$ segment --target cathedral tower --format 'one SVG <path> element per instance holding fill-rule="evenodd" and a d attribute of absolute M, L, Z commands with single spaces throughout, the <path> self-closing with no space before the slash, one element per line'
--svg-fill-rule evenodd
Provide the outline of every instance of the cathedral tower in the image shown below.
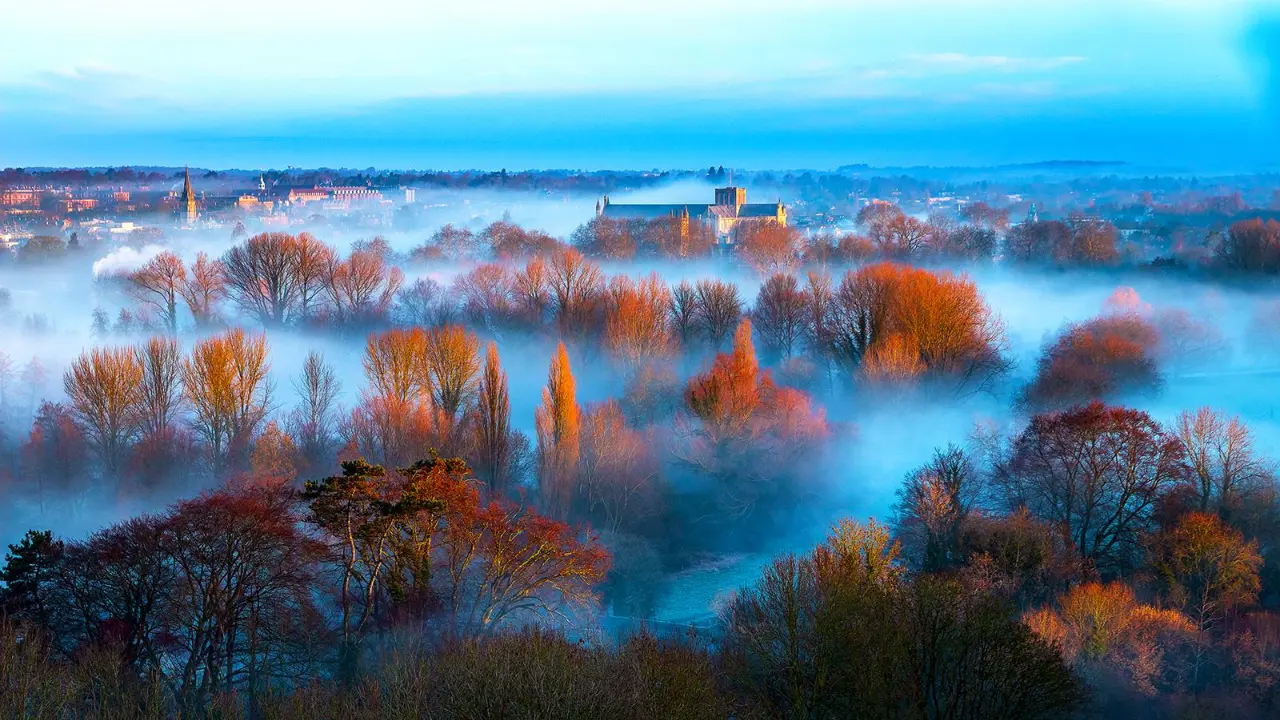
<path fill-rule="evenodd" d="M 196 199 L 191 185 L 189 167 L 186 167 L 184 187 L 181 198 L 182 206 L 185 211 L 185 217 L 187 225 L 194 225 L 197 218 L 197 210 Z"/>

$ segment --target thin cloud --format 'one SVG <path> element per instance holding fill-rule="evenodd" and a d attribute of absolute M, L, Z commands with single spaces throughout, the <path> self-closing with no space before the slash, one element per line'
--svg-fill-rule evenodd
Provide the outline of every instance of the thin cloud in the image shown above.
<path fill-rule="evenodd" d="M 974 72 L 990 70 L 998 70 L 1008 72 L 1047 71 L 1085 62 L 1086 58 L 1078 56 L 1038 57 L 1018 57 L 999 55 L 972 55 L 950 52 L 944 53 L 909 55 L 907 60 L 922 69 L 942 69 L 961 72 Z"/>

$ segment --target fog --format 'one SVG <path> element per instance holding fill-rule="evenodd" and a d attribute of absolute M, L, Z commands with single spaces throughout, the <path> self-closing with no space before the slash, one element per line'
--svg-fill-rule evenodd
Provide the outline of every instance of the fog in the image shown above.
<path fill-rule="evenodd" d="M 887 518 L 904 475 L 927 460 L 934 449 L 951 443 L 964 444 L 978 423 L 1008 430 L 1025 419 L 1012 410 L 1015 392 L 1033 376 L 1042 347 L 1066 325 L 1099 316 L 1118 293 L 1152 309 L 1180 308 L 1220 329 L 1226 349 L 1210 366 L 1183 371 L 1164 367 L 1165 385 L 1159 395 L 1124 397 L 1124 402 L 1168 423 L 1182 411 L 1206 405 L 1238 415 L 1253 428 L 1261 449 L 1280 448 L 1280 426 L 1275 403 L 1280 384 L 1280 360 L 1251 337 L 1255 318 L 1275 297 L 1267 289 L 1203 278 L 1188 279 L 1130 271 L 1035 271 L 998 263 L 949 269 L 969 275 L 1004 326 L 1012 369 L 992 390 L 968 394 L 815 392 L 815 403 L 835 426 L 825 450 L 804 471 L 819 477 L 822 496 L 801 507 L 781 509 L 792 517 L 779 531 L 738 552 L 729 551 L 673 574 L 672 589 L 655 615 L 680 622 L 703 617 L 776 552 L 806 549 L 821 539 L 830 523 L 845 516 Z M 0 441 L 12 448 L 25 438 L 40 400 L 62 401 L 61 372 L 88 347 L 135 342 L 147 335 L 95 337 L 92 314 L 99 309 L 109 318 L 138 305 L 125 289 L 124 276 L 168 249 L 190 264 L 200 252 L 218 258 L 236 243 L 227 227 L 194 231 L 168 228 L 163 239 L 122 246 L 106 246 L 49 264 L 0 264 L 0 287 L 11 292 L 11 302 L 0 322 L 0 349 L 13 361 L 15 374 L 36 357 L 46 373 L 33 387 L 11 380 L 8 413 L 0 417 Z M 407 282 L 429 277 L 447 288 L 479 261 L 411 263 L 405 257 L 445 222 L 477 231 L 501 218 L 564 238 L 594 214 L 594 201 L 587 197 L 546 199 L 537 193 L 420 191 L 414 229 L 353 227 L 340 216 L 316 216 L 303 228 L 345 253 L 358 241 L 382 236 L 397 255 Z M 366 385 L 362 364 L 365 331 L 268 330 L 273 417 L 281 417 L 294 403 L 293 384 L 309 351 L 320 351 L 334 367 L 342 384 L 338 404 L 351 409 Z M 50 528 L 71 538 L 201 490 L 199 483 L 111 503 L 40 508 L 19 498 L 0 509 L 0 543 L 12 543 L 30 527 Z M 556 339 L 499 331 L 484 336 L 496 342 L 510 380 L 512 424 L 531 438 Z M 678 261 L 599 262 L 606 276 L 659 274 L 668 284 L 712 278 L 733 281 L 748 309 L 762 286 L 762 277 L 731 258 Z M 580 404 L 621 397 L 626 379 L 599 348 L 576 344 L 570 349 Z M 691 182 L 613 196 L 613 202 L 709 201 L 712 184 Z M 712 355 L 703 352 L 679 364 L 684 378 L 707 367 Z M 178 339 L 185 351 L 202 336 L 189 329 L 188 315 Z M 252 331 L 260 327 L 249 318 L 235 315 L 228 304 L 226 315 Z"/>

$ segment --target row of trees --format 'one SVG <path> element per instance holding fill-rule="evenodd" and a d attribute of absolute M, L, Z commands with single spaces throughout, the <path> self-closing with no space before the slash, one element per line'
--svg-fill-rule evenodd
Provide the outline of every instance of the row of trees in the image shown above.
<path fill-rule="evenodd" d="M 629 369 L 674 357 L 681 348 L 721 349 L 744 314 L 752 316 L 768 359 L 782 361 L 806 350 L 811 374 L 831 380 L 834 372 L 846 377 L 858 374 L 872 380 L 913 380 L 926 375 L 966 388 L 985 387 L 1005 370 L 1003 330 L 971 282 L 963 277 L 888 264 L 871 265 L 847 272 L 837 286 L 825 273 L 811 272 L 804 287 L 787 272 L 769 276 L 750 311 L 734 284 L 722 280 L 683 281 L 672 288 L 657 275 L 636 279 L 622 275 L 607 279 L 601 268 L 572 248 L 529 259 L 523 267 L 492 263 L 479 265 L 446 288 L 426 277 L 402 289 L 398 272 L 387 267 L 384 252 L 376 247 L 359 248 L 341 263 L 331 250 L 305 233 L 296 237 L 278 234 L 257 235 L 216 262 L 200 255 L 188 270 L 175 255 L 165 252 L 128 277 L 133 292 L 171 333 L 178 327 L 180 306 L 185 302 L 198 328 L 207 327 L 217 318 L 225 297 L 269 328 L 289 322 L 319 324 L 332 320 L 372 328 L 393 319 L 406 326 L 444 326 L 458 321 L 491 334 L 513 329 L 538 333 L 549 331 L 569 339 L 593 339 Z"/>
<path fill-rule="evenodd" d="M 178 330 L 180 309 L 185 305 L 198 330 L 221 324 L 221 305 L 229 299 L 241 312 L 268 327 L 278 327 L 288 323 L 368 326 L 384 323 L 404 279 L 400 270 L 389 263 L 386 245 L 375 243 L 356 246 L 346 259 L 310 234 L 265 233 L 251 237 L 216 260 L 200 252 L 189 268 L 172 252 L 162 252 L 125 278 L 128 290 L 158 322 L 161 328 L 171 333 Z M 95 321 L 101 326 L 105 318 Z"/>
<path fill-rule="evenodd" d="M 825 273 L 811 272 L 803 285 L 791 274 L 770 275 L 750 309 L 733 283 L 711 279 L 667 285 L 657 274 L 636 280 L 621 275 L 607 282 L 596 267 L 571 250 L 546 263 L 537 258 L 518 270 L 495 264 L 481 265 L 458 279 L 450 292 L 424 281 L 422 322 L 455 317 L 487 330 L 557 328 L 565 337 L 597 337 L 598 343 L 630 369 L 673 357 L 680 349 L 722 349 L 744 315 L 750 317 L 769 361 L 780 362 L 804 354 L 809 374 L 829 381 L 835 377 L 898 380 L 937 379 L 964 390 L 986 387 L 1006 370 L 1004 329 L 967 277 L 891 264 L 871 265 L 848 271 L 837 285 Z"/>
<path fill-rule="evenodd" d="M 430 327 L 461 323 L 490 335 L 511 331 L 558 335 L 592 349 L 601 347 L 629 372 L 677 358 L 682 350 L 713 351 L 723 348 L 742 316 L 751 317 L 767 361 L 782 363 L 790 382 L 817 386 L 856 383 L 901 385 L 927 380 L 955 390 L 989 389 L 1008 369 L 1003 328 L 968 278 L 883 262 L 847 271 L 838 283 L 821 271 L 810 272 L 803 283 L 788 272 L 768 276 L 750 307 L 733 283 L 711 279 L 669 285 L 656 274 L 637 279 L 622 275 L 608 278 L 597 265 L 573 249 L 562 249 L 517 266 L 489 262 L 475 267 L 446 288 L 428 277 L 401 288 L 398 273 L 385 264 L 385 250 L 374 246 L 355 249 L 350 260 L 333 264 L 333 253 L 305 234 L 298 236 L 258 236 L 227 254 L 241 259 L 237 283 L 226 282 L 228 264 L 200 257 L 188 272 L 174 255 L 163 253 L 131 276 L 131 285 L 170 330 L 178 326 L 178 310 L 183 297 L 199 327 L 218 315 L 220 298 L 227 296 L 270 328 L 285 322 L 319 324 L 335 318 L 362 327 L 395 324 Z M 1197 369 L 1224 356 L 1226 345 L 1216 328 L 1180 309 L 1152 309 L 1122 297 L 1103 317 L 1067 328 L 1045 351 L 1036 381 L 1024 392 L 1023 401 L 1032 408 L 1060 407 L 1084 400 L 1114 397 L 1121 389 L 1158 389 L 1160 365 L 1179 370 Z M 316 266 L 335 269 L 313 277 L 301 259 L 313 251 L 331 260 Z"/>

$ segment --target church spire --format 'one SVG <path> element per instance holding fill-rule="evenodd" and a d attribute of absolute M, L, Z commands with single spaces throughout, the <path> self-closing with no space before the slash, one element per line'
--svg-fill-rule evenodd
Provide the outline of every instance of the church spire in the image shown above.
<path fill-rule="evenodd" d="M 191 183 L 189 166 L 185 167 L 185 177 L 183 193 L 181 198 L 185 209 L 186 223 L 193 226 L 197 217 L 197 212 L 196 201 Z"/>

